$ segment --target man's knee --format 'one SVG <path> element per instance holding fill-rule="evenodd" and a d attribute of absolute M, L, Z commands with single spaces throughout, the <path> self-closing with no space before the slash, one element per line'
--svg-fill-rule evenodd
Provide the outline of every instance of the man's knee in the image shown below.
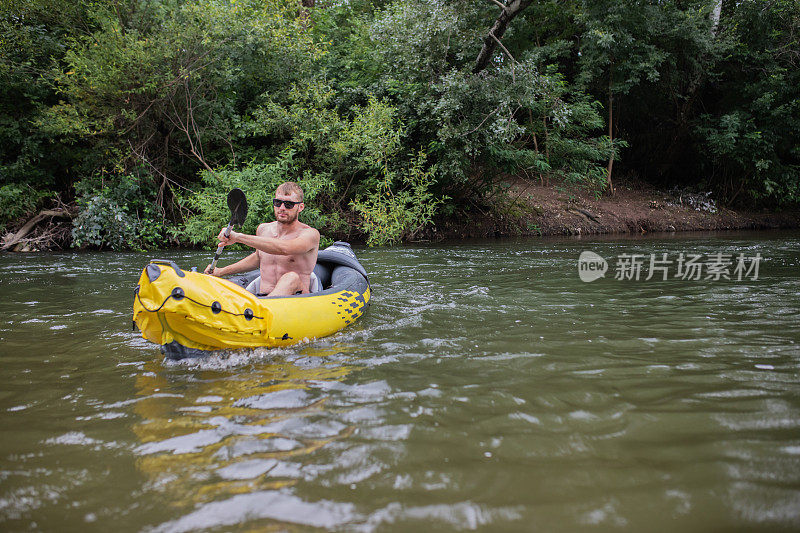
<path fill-rule="evenodd" d="M 280 277 L 274 289 L 269 295 L 272 296 L 286 296 L 294 294 L 300 290 L 300 276 L 295 272 L 287 272 Z"/>
<path fill-rule="evenodd" d="M 299 284 L 300 280 L 299 274 L 293 271 L 289 271 L 282 275 L 280 281 L 287 284 L 295 285 Z"/>

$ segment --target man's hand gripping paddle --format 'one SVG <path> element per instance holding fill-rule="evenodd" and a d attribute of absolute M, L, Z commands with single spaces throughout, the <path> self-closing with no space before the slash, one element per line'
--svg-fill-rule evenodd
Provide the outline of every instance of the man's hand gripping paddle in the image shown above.
<path fill-rule="evenodd" d="M 245 194 L 240 188 L 234 188 L 229 193 L 227 197 L 227 203 L 231 213 L 230 221 L 225 231 L 225 237 L 229 236 L 234 225 L 241 226 L 244 222 L 246 218 L 248 210 L 248 206 Z M 225 246 L 219 245 L 217 249 L 210 267 L 210 271 L 213 272 L 217 262 Z"/>

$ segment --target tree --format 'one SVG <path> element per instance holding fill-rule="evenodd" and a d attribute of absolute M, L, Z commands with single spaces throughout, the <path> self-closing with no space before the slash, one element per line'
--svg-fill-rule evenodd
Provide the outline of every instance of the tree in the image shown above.
<path fill-rule="evenodd" d="M 510 22 L 525 9 L 531 4 L 532 0 L 512 0 L 507 5 L 497 0 L 493 0 L 501 10 L 500 14 L 489 31 L 484 40 L 482 48 L 475 62 L 473 73 L 477 73 L 485 69 L 498 45 L 504 47 L 500 41 L 503 36 Z"/>
<path fill-rule="evenodd" d="M 727 53 L 712 73 L 714 84 L 706 88 L 704 96 L 705 111 L 695 122 L 695 143 L 708 148 L 700 161 L 709 185 L 715 187 L 728 203 L 740 200 L 786 204 L 800 202 L 800 143 L 796 134 L 800 129 L 800 48 L 797 43 L 800 32 L 800 6 L 793 0 L 774 0 L 766 4 L 753 0 L 744 1 L 723 5 L 719 38 Z"/>
<path fill-rule="evenodd" d="M 79 147 L 68 147 L 61 143 L 58 136 L 39 127 L 37 123 L 47 108 L 59 100 L 54 86 L 57 72 L 68 46 L 71 36 L 87 30 L 91 24 L 85 6 L 66 0 L 21 0 L 14 2 L 4 2 L 0 8 L 0 101 L 0 186 L 11 183 L 30 185 L 40 189 L 60 188 L 72 166 L 81 155 Z"/>
<path fill-rule="evenodd" d="M 651 82 L 657 81 L 661 75 L 659 69 L 667 58 L 667 53 L 658 46 L 658 32 L 664 8 L 660 3 L 640 2 L 632 3 L 619 0 L 583 0 L 583 11 L 580 18 L 584 28 L 580 36 L 580 69 L 579 82 L 588 89 L 605 91 L 608 133 L 609 141 L 613 143 L 615 136 L 615 96 L 626 94 L 645 80 Z M 612 173 L 615 158 L 613 152 L 607 163 L 607 179 L 609 188 L 613 194 Z"/>

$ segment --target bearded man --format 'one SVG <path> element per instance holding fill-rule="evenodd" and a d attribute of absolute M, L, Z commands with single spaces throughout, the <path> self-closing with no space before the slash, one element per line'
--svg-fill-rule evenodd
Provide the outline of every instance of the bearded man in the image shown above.
<path fill-rule="evenodd" d="M 247 289 L 261 296 L 285 296 L 301 293 L 307 293 L 315 289 L 312 285 L 312 273 L 316 262 L 320 239 L 320 235 L 317 230 L 298 220 L 298 215 L 304 208 L 302 187 L 293 182 L 285 182 L 276 189 L 273 201 L 276 222 L 260 224 L 255 235 L 233 232 L 226 238 L 224 227 L 218 237 L 221 246 L 239 243 L 255 249 L 253 253 L 241 260 L 225 267 L 211 269 L 211 264 L 204 270 L 207 275 L 222 276 L 260 269 L 260 279 L 256 279 Z M 317 283 L 315 275 L 313 281 Z"/>

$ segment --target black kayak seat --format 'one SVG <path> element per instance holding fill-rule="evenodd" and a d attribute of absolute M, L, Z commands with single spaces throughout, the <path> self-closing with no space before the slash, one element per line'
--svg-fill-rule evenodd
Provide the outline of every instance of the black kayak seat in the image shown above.
<path fill-rule="evenodd" d="M 363 276 L 368 284 L 368 279 L 366 271 L 356 258 L 349 244 L 342 241 L 337 241 L 333 245 L 318 252 L 317 262 L 313 270 L 320 282 L 322 291 L 328 290 L 334 285 L 346 281 L 343 277 L 346 271 L 356 271 L 352 273 Z M 230 277 L 230 280 L 246 289 L 259 275 L 259 271 L 255 270 Z"/>

